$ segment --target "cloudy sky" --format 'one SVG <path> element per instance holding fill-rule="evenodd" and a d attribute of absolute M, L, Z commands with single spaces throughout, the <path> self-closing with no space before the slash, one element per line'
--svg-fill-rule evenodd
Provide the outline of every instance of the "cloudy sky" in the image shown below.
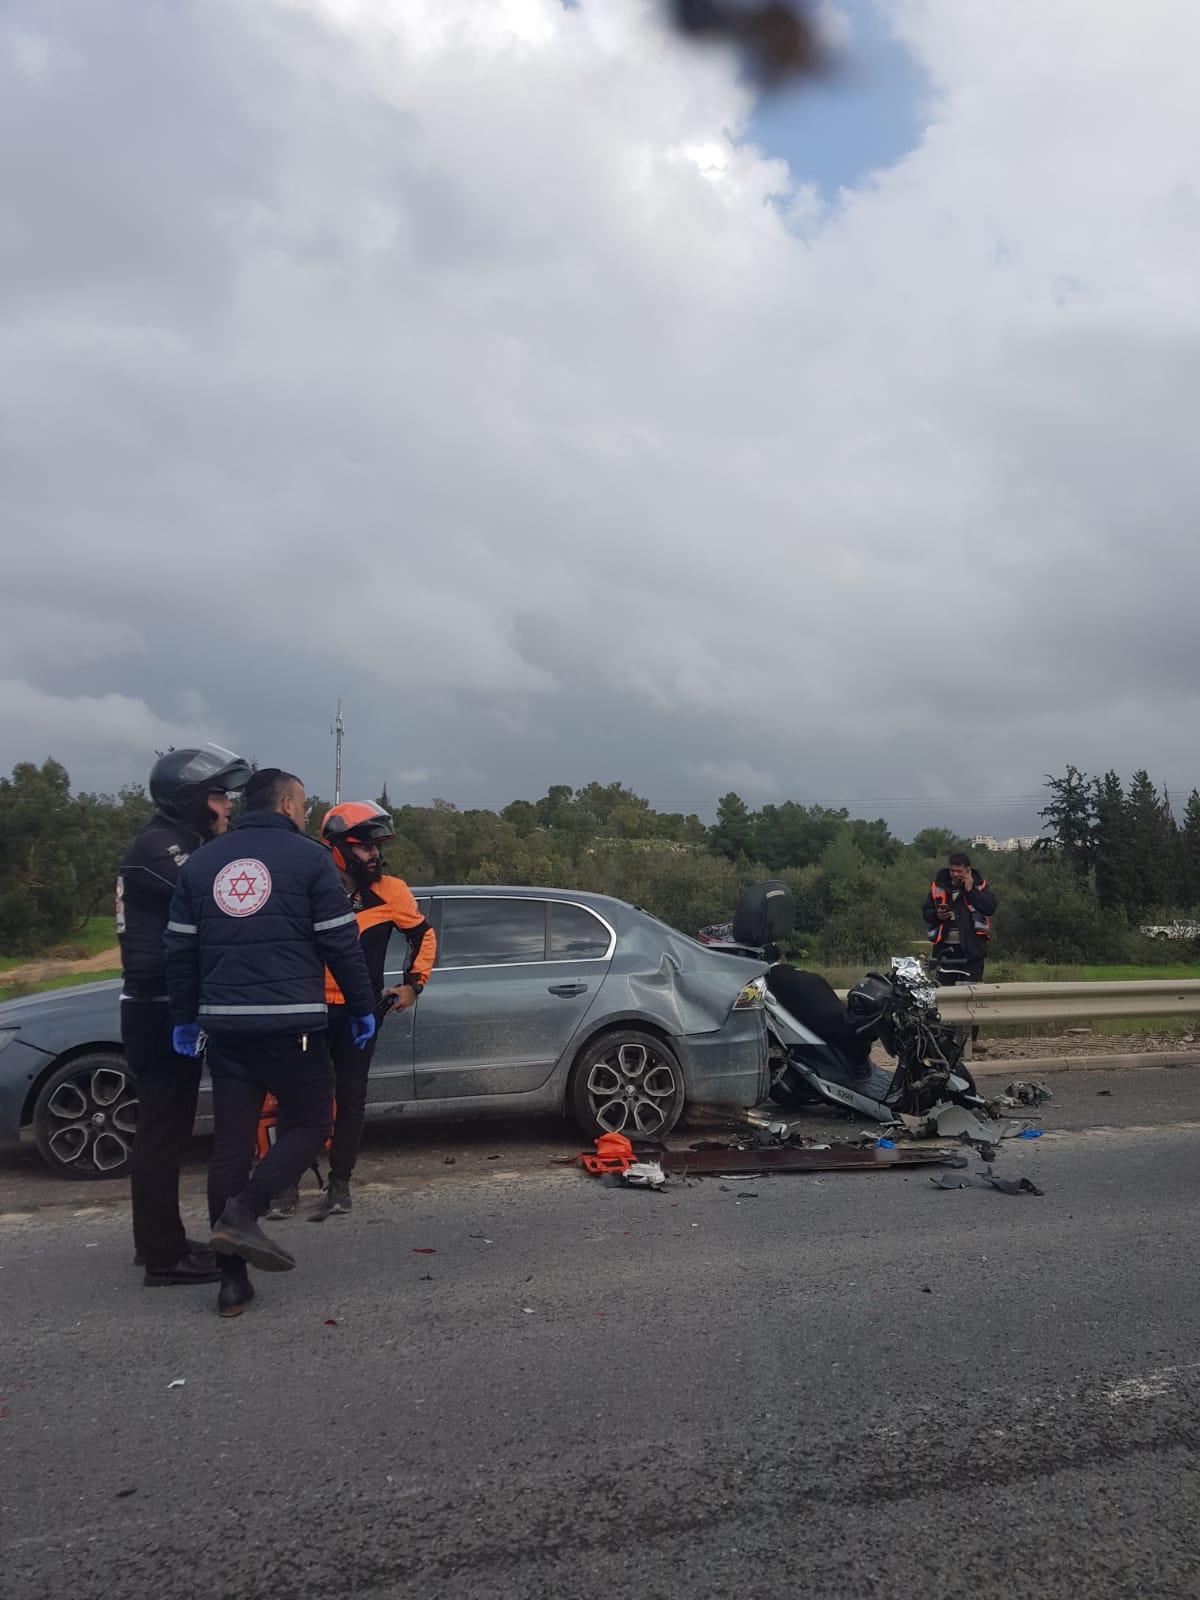
<path fill-rule="evenodd" d="M 559 782 L 622 779 L 666 809 L 710 811 L 719 794 L 845 804 L 906 830 L 937 821 L 981 831 L 1028 831 L 1044 772 L 1144 765 L 1178 791 L 1199 783 L 1196 403 L 1200 393 L 1200 119 L 1194 85 L 1200 14 L 1182 0 L 855 0 L 827 13 L 848 63 L 837 87 L 757 107 L 729 58 L 670 39 L 651 0 L 9 0 L 0 10 L 0 768 L 54 754 L 83 788 L 142 778 L 156 746 L 212 737 L 331 791 L 333 704 L 346 707 L 346 791 L 496 806 Z"/>

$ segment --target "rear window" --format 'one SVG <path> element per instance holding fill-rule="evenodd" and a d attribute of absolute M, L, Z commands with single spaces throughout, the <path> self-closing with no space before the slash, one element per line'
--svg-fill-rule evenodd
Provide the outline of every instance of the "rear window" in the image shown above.
<path fill-rule="evenodd" d="M 439 946 L 439 967 L 459 967 L 538 962 L 545 960 L 546 940 L 546 902 L 538 899 L 448 898 L 443 901 Z"/>
<path fill-rule="evenodd" d="M 549 956 L 551 960 L 603 959 L 607 957 L 612 939 L 608 928 L 595 914 L 581 906 L 551 901 L 549 915 Z"/>

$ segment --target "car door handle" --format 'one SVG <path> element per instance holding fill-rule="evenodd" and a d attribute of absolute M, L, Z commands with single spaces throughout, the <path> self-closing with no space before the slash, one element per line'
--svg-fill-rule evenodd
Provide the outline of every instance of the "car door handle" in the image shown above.
<path fill-rule="evenodd" d="M 587 992 L 588 984 L 582 981 L 573 981 L 548 986 L 550 993 L 560 997 L 576 997 Z"/>

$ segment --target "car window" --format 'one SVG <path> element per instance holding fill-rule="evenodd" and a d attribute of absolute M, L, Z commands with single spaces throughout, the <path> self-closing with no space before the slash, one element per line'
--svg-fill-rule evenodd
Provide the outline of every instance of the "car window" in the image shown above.
<path fill-rule="evenodd" d="M 551 901 L 549 917 L 549 955 L 551 960 L 600 959 L 607 957 L 612 940 L 608 927 L 593 913 L 581 906 Z"/>
<path fill-rule="evenodd" d="M 546 902 L 538 899 L 468 898 L 448 898 L 443 901 L 438 966 L 456 967 L 538 962 L 545 959 L 546 933 Z"/>
<path fill-rule="evenodd" d="M 389 973 L 400 973 L 407 969 L 410 958 L 410 949 L 408 939 L 404 931 L 398 928 L 393 928 L 388 945 L 385 970 Z M 432 903 L 428 897 L 419 897 L 417 901 L 418 908 L 423 918 L 430 919 Z"/>

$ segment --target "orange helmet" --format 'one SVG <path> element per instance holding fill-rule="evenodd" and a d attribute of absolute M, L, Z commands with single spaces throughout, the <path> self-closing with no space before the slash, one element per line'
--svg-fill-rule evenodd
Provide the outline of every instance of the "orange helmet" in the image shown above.
<path fill-rule="evenodd" d="M 333 807 L 326 813 L 322 826 L 322 838 L 331 850 L 335 864 L 342 871 L 353 872 L 353 864 L 339 846 L 350 843 L 383 843 L 394 839 L 395 833 L 391 815 L 376 803 L 368 802 L 345 802 Z"/>

